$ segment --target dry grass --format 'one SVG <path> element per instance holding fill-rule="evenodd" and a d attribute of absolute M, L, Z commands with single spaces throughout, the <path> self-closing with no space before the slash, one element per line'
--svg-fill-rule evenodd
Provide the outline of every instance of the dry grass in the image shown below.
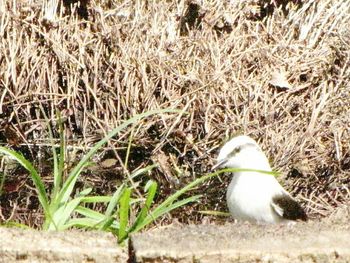
<path fill-rule="evenodd" d="M 39 1 L 4 0 L 0 4 L 0 118 L 1 123 L 0 140 L 20 149 L 42 165 L 43 155 L 38 156 L 37 151 L 49 143 L 44 120 L 39 108 L 40 103 L 53 121 L 57 108 L 63 112 L 69 146 L 78 154 L 102 137 L 108 131 L 134 114 L 157 108 L 183 108 L 190 114 L 181 116 L 166 116 L 150 119 L 132 131 L 134 145 L 128 168 L 132 170 L 155 160 L 163 164 L 152 176 L 162 184 L 160 199 L 178 187 L 208 171 L 212 165 L 218 148 L 227 138 L 242 132 L 258 139 L 276 169 L 283 172 L 283 185 L 304 202 L 310 215 L 321 216 L 329 214 L 333 208 L 350 200 L 350 8 L 350 2 L 333 0 L 317 1 L 272 1 L 267 5 L 262 1 L 142 1 L 86 1 L 78 8 L 53 7 Z M 0 198 L 2 219 L 15 218 L 21 218 L 18 207 L 29 207 L 33 203 L 30 182 L 20 185 L 21 180 L 8 177 L 6 191 Z M 201 220 L 202 216 L 194 211 L 198 209 L 226 209 L 223 196 L 228 178 L 224 176 L 221 181 L 216 179 L 197 191 L 206 192 L 203 203 L 184 209 L 173 216 L 188 222 Z M 85 180 L 99 186 L 101 191 L 111 188 L 111 182 L 126 175 L 126 169 L 121 169 L 125 156 L 125 146 L 131 131 L 127 131 L 110 144 L 109 148 L 116 147 L 116 151 L 106 150 L 99 158 L 115 158 L 119 161 L 112 172 L 98 176 L 93 173 Z M 19 185 L 18 189 L 11 191 L 11 185 Z"/>

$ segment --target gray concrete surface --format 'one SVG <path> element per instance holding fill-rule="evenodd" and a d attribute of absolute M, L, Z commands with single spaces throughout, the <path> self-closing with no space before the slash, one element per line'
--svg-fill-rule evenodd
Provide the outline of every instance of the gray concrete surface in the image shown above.
<path fill-rule="evenodd" d="M 227 224 L 222 226 L 212 225 L 163 227 L 152 231 L 133 235 L 130 243 L 133 250 L 133 262 L 151 263 L 160 262 L 194 263 L 219 262 L 350 262 L 350 233 L 349 210 L 341 215 L 336 215 L 329 219 L 321 221 L 312 221 L 305 223 L 298 223 L 294 225 L 273 225 Z"/>
<path fill-rule="evenodd" d="M 98 263 L 121 262 L 125 263 L 128 257 L 127 253 L 127 249 L 118 247 L 116 239 L 110 234 L 98 232 L 67 231 L 61 232 L 43 232 L 31 230 L 26 230 L 11 228 L 0 228 L 0 262 L 94 262 Z"/>
<path fill-rule="evenodd" d="M 100 262 L 104 263 L 115 262 L 141 263 L 172 262 L 180 263 L 235 262 L 343 262 L 350 262 L 350 206 L 339 210 L 331 216 L 321 221 L 313 220 L 306 223 L 298 223 L 294 225 L 257 225 L 237 223 L 228 223 L 224 225 L 177 225 L 162 227 L 133 235 L 129 243 L 129 252 L 127 247 L 122 248 L 118 246 L 116 239 L 110 234 L 98 232 L 68 231 L 64 232 L 45 232 L 8 228 L 0 228 L 0 262 Z"/>

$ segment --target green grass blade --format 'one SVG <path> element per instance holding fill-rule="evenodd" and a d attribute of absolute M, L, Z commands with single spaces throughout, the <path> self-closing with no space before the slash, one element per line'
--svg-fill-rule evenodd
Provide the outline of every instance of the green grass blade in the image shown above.
<path fill-rule="evenodd" d="M 195 180 L 176 192 L 170 196 L 163 202 L 158 206 L 156 208 L 153 212 L 154 214 L 158 214 L 159 213 L 176 200 L 183 194 L 187 192 L 196 186 L 213 177 L 218 175 L 222 171 L 217 171 L 219 172 L 212 173 L 199 178 Z"/>
<path fill-rule="evenodd" d="M 24 224 L 23 224 L 16 222 L 10 221 L 8 222 L 0 223 L 0 226 L 3 227 L 13 227 L 25 229 L 32 229 L 32 228 Z"/>
<path fill-rule="evenodd" d="M 95 220 L 97 224 L 101 225 L 102 223 L 102 227 L 98 227 L 103 229 L 103 226 L 108 224 L 108 228 L 117 229 L 119 229 L 119 222 L 113 217 L 107 217 L 103 214 L 89 208 L 84 207 L 82 206 L 78 206 L 75 211 L 76 212 L 81 215 L 91 219 Z M 110 220 L 113 219 L 111 224 L 108 222 L 106 222 Z"/>
<path fill-rule="evenodd" d="M 68 229 L 74 227 L 85 228 L 96 229 L 100 229 L 99 225 L 101 224 L 101 220 L 97 220 L 92 218 L 86 217 L 82 218 L 75 218 L 71 219 L 64 225 L 64 229 Z M 119 226 L 113 222 L 113 223 L 109 225 L 108 229 L 105 230 L 108 231 L 114 232 L 118 230 Z"/>
<path fill-rule="evenodd" d="M 134 231 L 138 226 L 138 225 L 142 223 L 150 210 L 151 205 L 153 202 L 157 189 L 158 184 L 154 181 L 150 180 L 148 183 L 147 197 L 145 203 L 131 228 L 128 231 L 128 233 L 130 233 Z"/>
<path fill-rule="evenodd" d="M 121 196 L 119 204 L 120 204 L 119 209 L 119 223 L 120 225 L 118 233 L 118 242 L 121 242 L 127 235 L 127 230 L 126 230 L 129 219 L 130 199 L 131 192 L 131 188 L 126 188 Z"/>
<path fill-rule="evenodd" d="M 120 185 L 111 198 L 106 210 L 105 215 L 106 217 L 110 217 L 112 214 L 119 201 L 124 190 L 125 186 L 123 183 L 122 185 Z"/>
<path fill-rule="evenodd" d="M 85 195 L 89 194 L 92 190 L 92 188 L 86 188 L 79 193 L 77 197 L 72 200 L 68 202 L 67 202 L 56 211 L 55 211 L 52 224 L 50 224 L 49 229 L 50 230 L 61 230 L 65 229 L 65 225 L 69 220 L 72 216 L 79 204 L 81 204 L 82 200 L 83 200 Z"/>
<path fill-rule="evenodd" d="M 106 217 L 103 222 L 100 223 L 99 226 L 98 230 L 104 231 L 108 231 L 109 229 L 113 228 L 112 226 L 115 220 L 115 217 L 114 219 L 111 215 L 111 217 Z M 118 230 L 120 229 L 118 228 L 117 228 Z"/>
<path fill-rule="evenodd" d="M 121 131 L 130 125 L 135 123 L 144 118 L 148 117 L 152 115 L 164 113 L 179 113 L 179 110 L 167 109 L 163 109 L 161 110 L 154 110 L 139 114 L 127 120 L 120 125 L 114 129 L 109 133 L 92 148 L 90 150 L 81 160 L 74 168 L 70 173 L 60 192 L 58 199 L 59 202 L 63 202 L 67 201 L 73 190 L 76 181 L 80 173 L 80 172 L 89 161 L 92 156 L 105 144 L 113 137 Z"/>
<path fill-rule="evenodd" d="M 133 179 L 140 175 L 144 174 L 152 170 L 157 167 L 158 167 L 158 164 L 152 164 L 154 165 L 150 165 L 144 168 L 138 169 L 133 173 L 130 176 L 131 179 Z"/>
<path fill-rule="evenodd" d="M 54 144 L 55 144 L 53 133 L 50 125 L 50 121 L 46 113 L 41 104 L 39 104 L 39 106 L 40 110 L 44 117 L 45 121 L 46 122 L 49 134 L 49 138 L 52 146 L 51 147 L 53 157 L 54 167 L 53 171 L 54 175 L 54 182 L 51 196 L 53 201 L 54 200 L 60 188 L 60 183 L 62 179 L 62 174 L 60 174 L 59 167 L 59 162 L 55 146 Z M 56 209 L 54 209 L 51 205 L 51 211 Z M 61 132 L 60 130 L 60 134 L 62 134 Z"/>
<path fill-rule="evenodd" d="M 99 221 L 94 220 L 96 219 L 88 218 L 72 218 L 74 219 L 70 219 L 63 227 L 62 225 L 62 230 L 65 230 L 73 227 L 84 228 L 97 229 L 98 224 L 99 226 Z"/>
<path fill-rule="evenodd" d="M 51 201 L 50 206 L 50 214 L 56 214 L 57 212 L 57 210 L 61 209 L 61 208 L 62 206 L 67 204 L 68 200 L 68 199 L 63 202 L 60 202 L 61 199 L 58 196 L 56 199 Z M 55 229 L 59 226 L 56 226 L 57 220 L 52 220 L 50 228 L 53 229 Z M 73 190 L 75 181 L 74 183 L 73 181 L 71 185 L 70 184 L 71 190 Z M 62 190 L 57 194 L 59 195 L 62 191 Z M 79 176 L 80 172 L 79 170 L 79 174 L 76 176 Z M 47 226 L 47 224 L 44 225 Z M 54 227 L 52 225 L 53 223 Z M 61 211 L 63 210 L 59 210 Z"/>
<path fill-rule="evenodd" d="M 38 173 L 31 163 L 27 160 L 20 154 L 12 150 L 8 149 L 4 147 L 0 147 L 0 153 L 2 153 L 14 159 L 19 163 L 27 170 L 29 171 L 37 192 L 39 201 L 43 208 L 45 215 L 45 216 L 50 218 L 50 213 L 48 199 L 46 192 L 45 187 Z"/>
<path fill-rule="evenodd" d="M 84 197 L 92 192 L 93 189 L 90 187 L 85 189 L 84 189 L 77 195 L 80 197 Z"/>
<path fill-rule="evenodd" d="M 217 211 L 213 210 L 201 210 L 196 212 L 198 212 L 198 213 L 206 215 L 217 216 L 229 217 L 230 215 L 230 213 L 226 212 Z"/>
<path fill-rule="evenodd" d="M 113 210 L 112 208 L 115 208 L 115 205 L 112 203 L 115 201 L 111 200 L 116 197 L 110 196 L 87 196 L 82 198 L 82 203 L 110 203 L 111 201 L 110 209 Z M 132 204 L 143 201 L 145 199 L 137 198 L 131 198 L 130 200 L 130 204 Z M 118 202 L 118 199 L 117 200 Z"/>
<path fill-rule="evenodd" d="M 5 177 L 6 177 L 5 173 L 0 173 L 1 178 L 0 181 L 0 195 L 1 197 L 2 193 L 5 181 Z"/>
<path fill-rule="evenodd" d="M 58 204 L 67 202 L 67 201 L 72 194 L 75 184 L 81 172 L 85 167 L 85 165 L 83 165 L 79 167 L 79 170 L 75 170 L 75 174 L 73 175 L 71 174 L 64 183 L 55 201 Z"/>
<path fill-rule="evenodd" d="M 195 202 L 199 200 L 203 195 L 195 195 L 178 201 L 169 206 L 168 206 L 170 210 L 169 210 L 170 212 L 173 209 L 175 209 L 184 205 L 191 202 Z"/>
<path fill-rule="evenodd" d="M 53 221 L 49 226 L 48 230 L 61 230 L 65 229 L 64 226 L 65 224 L 69 219 L 76 208 L 81 202 L 82 197 L 78 197 L 66 203 L 57 210 L 55 212 L 53 217 Z"/>
<path fill-rule="evenodd" d="M 60 146 L 58 163 L 57 176 L 57 178 L 55 177 L 56 188 L 53 197 L 55 201 L 57 196 L 57 195 L 62 184 L 62 182 L 64 174 L 65 152 L 65 147 L 66 143 L 65 138 L 64 129 L 62 121 L 60 112 L 59 111 L 57 112 L 58 118 L 60 138 Z"/>
<path fill-rule="evenodd" d="M 202 195 L 195 195 L 176 202 L 161 209 L 157 209 L 149 213 L 149 214 L 143 221 L 139 223 L 135 229 L 134 228 L 133 232 L 136 232 L 140 230 L 146 226 L 154 221 L 161 216 L 179 207 L 181 207 L 191 202 L 194 202 L 198 200 Z"/>
<path fill-rule="evenodd" d="M 91 218 L 97 221 L 101 221 L 103 220 L 105 216 L 101 213 L 96 211 L 89 208 L 84 207 L 80 205 L 76 207 L 75 212 L 76 212 L 81 215 L 86 217 Z"/>
<path fill-rule="evenodd" d="M 109 203 L 111 201 L 112 197 L 110 196 L 87 196 L 82 198 L 82 203 Z"/>
<path fill-rule="evenodd" d="M 118 187 L 118 188 L 115 192 L 111 198 L 104 215 L 105 217 L 104 222 L 100 224 L 99 230 L 101 230 L 105 231 L 110 228 L 112 227 L 110 226 L 114 223 L 115 219 L 112 215 L 113 212 L 118 204 L 119 201 L 124 191 L 124 189 L 125 185 L 123 183 L 122 185 Z M 131 202 L 129 199 L 129 206 Z M 118 230 L 119 228 L 119 223 L 118 225 Z"/>
<path fill-rule="evenodd" d="M 134 130 L 134 126 L 131 130 L 130 136 L 129 137 L 127 149 L 126 154 L 124 165 L 125 169 L 128 169 L 128 162 L 131 149 L 132 142 L 133 138 Z"/>

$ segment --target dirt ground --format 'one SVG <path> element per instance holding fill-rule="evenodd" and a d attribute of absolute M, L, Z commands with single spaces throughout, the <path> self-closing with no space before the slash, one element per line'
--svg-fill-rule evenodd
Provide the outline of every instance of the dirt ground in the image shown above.
<path fill-rule="evenodd" d="M 257 140 L 268 157 L 274 169 L 283 173 L 279 179 L 288 191 L 301 203 L 312 218 L 326 217 L 337 207 L 349 203 L 350 197 L 350 30 L 350 2 L 336 0 L 314 1 L 280 1 L 276 0 L 224 1 L 218 0 L 184 1 L 97 1 L 17 1 L 5 0 L 0 2 L 0 144 L 20 152 L 36 166 L 48 190 L 53 184 L 51 146 L 48 125 L 52 126 L 54 138 L 59 138 L 56 111 L 61 112 L 64 124 L 68 158 L 66 164 L 67 172 L 74 163 L 108 132 L 135 114 L 160 108 L 175 108 L 183 110 L 187 113 L 155 116 L 140 123 L 132 129 L 125 129 L 92 159 L 98 167 L 83 174 L 77 184 L 77 190 L 91 186 L 96 194 L 107 195 L 113 193 L 118 183 L 128 181 L 128 175 L 143 167 L 156 163 L 161 165 L 139 181 L 141 185 L 150 178 L 160 183 L 156 203 L 160 203 L 177 190 L 208 172 L 214 163 L 219 148 L 227 139 L 238 134 L 246 134 Z M 1 157 L 0 172 L 7 175 L 0 188 L 0 223 L 14 221 L 40 229 L 42 221 L 42 213 L 32 181 L 25 170 Z M 218 222 L 223 220 L 201 214 L 200 210 L 226 211 L 225 194 L 230 177 L 223 176 L 209 181 L 188 195 L 205 194 L 200 202 L 178 209 L 160 221 L 160 225 L 175 221 L 199 224 L 206 220 Z M 133 197 L 142 198 L 142 191 L 138 189 Z M 129 155 L 127 149 L 129 138 L 133 139 Z M 49 118 L 49 125 L 45 120 L 44 114 Z"/>

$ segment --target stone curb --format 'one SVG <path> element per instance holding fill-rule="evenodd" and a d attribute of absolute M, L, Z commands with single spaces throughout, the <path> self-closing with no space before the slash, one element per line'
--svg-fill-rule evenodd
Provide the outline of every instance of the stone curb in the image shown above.
<path fill-rule="evenodd" d="M 327 227 L 322 230 L 317 223 L 299 223 L 293 226 L 287 225 L 264 225 L 230 224 L 222 226 L 212 225 L 169 227 L 139 234 L 135 234 L 131 239 L 130 244 L 132 248 L 133 262 L 151 263 L 162 262 L 192 263 L 227 262 L 350 262 L 350 226 L 334 229 Z"/>
<path fill-rule="evenodd" d="M 96 231 L 90 232 L 75 231 L 53 232 L 43 232 L 32 230 L 27 230 L 11 228 L 0 228 L 0 262 L 87 262 L 106 263 L 111 262 L 124 263 L 128 261 L 127 249 L 118 247 L 116 239 L 110 234 Z"/>
<path fill-rule="evenodd" d="M 129 241 L 129 253 L 127 247 L 118 246 L 117 241 L 112 234 L 101 232 L 85 232 L 76 230 L 61 232 L 44 232 L 11 228 L 0 228 L 0 262 L 100 262 L 104 263 L 113 262 L 143 263 L 172 262 L 180 263 L 237 262 L 350 262 L 350 206 L 346 214 L 342 213 L 328 220 L 299 223 L 292 225 L 257 225 L 240 223 L 221 225 L 182 225 L 162 227 L 149 231 L 132 235 Z"/>

